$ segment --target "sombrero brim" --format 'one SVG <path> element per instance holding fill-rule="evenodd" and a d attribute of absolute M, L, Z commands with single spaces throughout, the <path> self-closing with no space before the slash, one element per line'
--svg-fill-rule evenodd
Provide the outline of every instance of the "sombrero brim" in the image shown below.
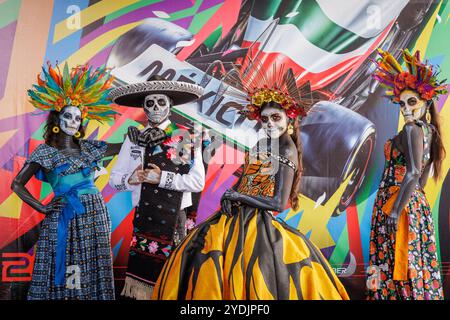
<path fill-rule="evenodd" d="M 175 81 L 159 80 L 157 81 L 150 81 L 122 86 L 113 89 L 109 94 L 109 98 L 115 103 L 122 106 L 135 107 L 142 107 L 146 96 L 152 94 L 163 94 L 172 99 L 174 105 L 179 105 L 194 101 L 203 95 L 203 88 L 195 84 L 187 83 L 189 82 Z"/>

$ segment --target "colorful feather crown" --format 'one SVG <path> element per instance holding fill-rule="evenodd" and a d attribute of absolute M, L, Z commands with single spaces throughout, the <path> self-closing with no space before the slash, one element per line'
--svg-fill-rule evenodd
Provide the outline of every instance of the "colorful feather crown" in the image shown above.
<path fill-rule="evenodd" d="M 271 66 L 266 68 L 258 59 L 253 59 L 248 56 L 242 65 L 233 64 L 232 68 L 222 77 L 222 82 L 227 85 L 226 89 L 219 89 L 218 95 L 226 93 L 235 98 L 237 103 L 244 106 L 240 113 L 245 114 L 248 119 L 252 120 L 256 120 L 260 119 L 261 109 L 264 104 L 272 101 L 280 105 L 285 111 L 287 116 L 292 119 L 306 116 L 313 105 L 320 100 L 328 100 L 329 96 L 324 92 L 311 90 L 311 86 L 309 81 L 304 81 L 297 85 L 296 77 L 290 68 L 286 70 L 284 64 L 273 63 Z"/>
<path fill-rule="evenodd" d="M 433 71 L 433 66 L 426 61 L 421 63 L 420 56 L 420 52 L 417 50 L 413 56 L 408 49 L 402 50 L 402 56 L 406 66 L 406 70 L 403 69 L 400 64 L 391 53 L 384 51 L 379 48 L 377 53 L 381 56 L 375 62 L 377 70 L 373 76 L 383 87 L 387 88 L 386 95 L 394 102 L 399 102 L 401 92 L 407 89 L 415 90 L 420 95 L 422 99 L 427 100 L 436 99 L 439 95 L 448 93 L 446 80 L 441 81 L 437 81 L 438 71 Z"/>
<path fill-rule="evenodd" d="M 33 89 L 28 90 L 28 94 L 31 99 L 30 102 L 37 108 L 46 111 L 50 111 L 55 110 L 59 112 L 64 106 L 76 106 L 81 110 L 83 118 L 92 119 L 102 121 L 113 117 L 117 114 L 108 96 L 113 78 L 105 67 L 101 67 L 94 70 L 86 64 L 81 66 L 73 67 L 70 72 L 66 62 L 63 68 L 63 72 L 61 72 L 58 65 L 54 69 L 49 62 L 47 64 L 48 68 L 42 68 L 45 79 L 41 79 L 40 75 L 36 76 L 38 84 L 33 85 Z"/>

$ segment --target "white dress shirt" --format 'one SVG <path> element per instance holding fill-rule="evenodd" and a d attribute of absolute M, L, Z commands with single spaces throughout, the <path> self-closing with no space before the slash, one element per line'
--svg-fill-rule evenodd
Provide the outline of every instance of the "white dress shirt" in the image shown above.
<path fill-rule="evenodd" d="M 112 187 L 119 191 L 132 191 L 132 203 L 133 207 L 138 206 L 140 199 L 141 185 L 129 185 L 128 180 L 138 166 L 143 164 L 145 148 L 132 143 L 127 136 L 122 146 L 116 162 L 111 172 L 109 183 Z M 205 171 L 202 158 L 202 148 L 198 147 L 194 149 L 194 157 L 192 166 L 187 174 L 181 174 L 162 170 L 161 175 L 161 180 L 158 187 L 171 190 L 179 191 L 183 192 L 182 200 L 180 209 L 186 208 L 192 205 L 192 199 L 191 192 L 201 192 L 205 184 Z M 164 130 L 172 123 L 167 119 L 157 127 Z M 151 127 L 147 126 L 143 131 Z"/>

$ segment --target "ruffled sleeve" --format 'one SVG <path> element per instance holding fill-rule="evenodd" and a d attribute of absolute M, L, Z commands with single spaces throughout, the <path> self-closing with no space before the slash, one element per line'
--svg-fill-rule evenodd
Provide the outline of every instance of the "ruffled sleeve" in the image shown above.
<path fill-rule="evenodd" d="M 94 161 L 99 161 L 104 157 L 107 150 L 107 143 L 103 141 L 97 140 L 81 140 L 83 151 L 84 152 L 88 154 L 90 158 Z"/>
<path fill-rule="evenodd" d="M 39 145 L 38 145 L 26 161 L 25 164 L 27 164 L 33 162 L 38 163 L 40 166 L 49 171 L 53 169 L 54 167 L 54 160 L 55 150 L 46 144 L 44 143 Z"/>

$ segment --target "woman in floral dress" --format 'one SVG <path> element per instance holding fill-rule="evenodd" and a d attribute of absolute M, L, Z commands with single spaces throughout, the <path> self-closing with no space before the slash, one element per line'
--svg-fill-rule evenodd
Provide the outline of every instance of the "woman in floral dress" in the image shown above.
<path fill-rule="evenodd" d="M 435 179 L 439 177 L 444 151 L 440 137 L 440 129 L 434 99 L 440 94 L 446 93 L 445 86 L 436 80 L 436 75 L 432 70 L 432 66 L 421 63 L 418 51 L 412 56 L 407 50 L 403 50 L 403 57 L 408 69 L 405 72 L 391 54 L 380 50 L 381 59 L 377 61 L 377 71 L 374 77 L 390 90 L 386 92 L 394 102 L 399 104 L 405 120 L 405 125 L 399 134 L 385 143 L 384 150 L 386 161 L 383 175 L 375 201 L 371 225 L 369 266 L 367 272 L 367 295 L 370 300 L 388 299 L 393 300 L 432 300 L 443 299 L 443 292 L 438 260 L 435 234 L 431 210 L 425 195 L 424 188 L 432 168 Z"/>

